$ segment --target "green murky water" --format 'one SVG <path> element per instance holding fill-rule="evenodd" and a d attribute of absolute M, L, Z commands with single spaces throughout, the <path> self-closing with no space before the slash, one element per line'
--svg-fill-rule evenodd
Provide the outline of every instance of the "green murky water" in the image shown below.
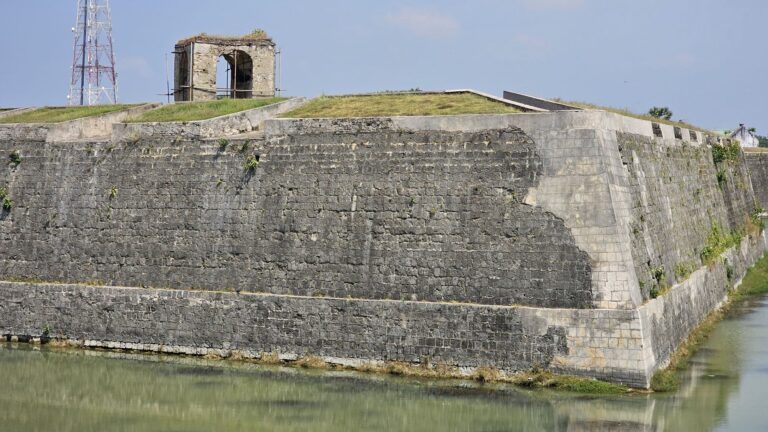
<path fill-rule="evenodd" d="M 506 386 L 484 386 L 469 382 L 425 381 L 347 373 L 312 372 L 169 357 L 39 349 L 23 346 L 0 345 L 0 431 L 353 431 L 364 430 L 387 431 L 685 431 L 768 431 L 768 298 L 742 305 L 739 311 L 720 325 L 703 350 L 697 355 L 678 394 L 599 397 L 524 390 Z"/>

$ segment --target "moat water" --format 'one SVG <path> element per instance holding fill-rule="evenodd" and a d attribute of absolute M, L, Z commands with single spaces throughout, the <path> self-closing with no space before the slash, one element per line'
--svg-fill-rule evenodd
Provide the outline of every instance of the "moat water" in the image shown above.
<path fill-rule="evenodd" d="M 425 431 L 768 431 L 768 297 L 745 303 L 720 324 L 703 349 L 695 357 L 678 393 L 598 397 L 453 381 L 430 381 L 349 373 L 319 372 L 173 357 L 40 348 L 23 345 L 0 344 L 0 431 Z"/>

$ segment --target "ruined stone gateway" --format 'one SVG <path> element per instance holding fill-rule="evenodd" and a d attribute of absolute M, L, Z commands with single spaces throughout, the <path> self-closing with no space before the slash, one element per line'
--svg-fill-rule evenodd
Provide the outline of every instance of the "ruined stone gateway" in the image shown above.
<path fill-rule="evenodd" d="M 214 36 L 203 33 L 177 42 L 175 49 L 174 101 L 203 101 L 216 99 L 217 95 L 234 98 L 271 97 L 275 95 L 275 44 L 264 32 L 256 32 L 249 35 L 238 37 Z M 228 65 L 229 77 L 229 86 L 225 88 L 217 88 L 217 62 L 220 57 L 224 57 Z"/>
<path fill-rule="evenodd" d="M 644 387 L 689 332 L 724 300 L 728 290 L 764 252 L 763 234 L 748 225 L 756 203 L 752 182 L 744 157 L 713 163 L 712 136 L 601 111 L 562 111 L 518 114 L 344 119 L 265 120 L 259 135 L 223 145 L 216 139 L 176 138 L 153 133 L 131 140 L 109 139 L 46 142 L 45 132 L 0 134 L 0 159 L 19 154 L 22 162 L 0 166 L 0 184 L 15 203 L 0 215 L 0 298 L 0 334 L 60 337 L 84 341 L 85 345 L 195 354 L 237 351 L 252 357 L 275 352 L 286 360 L 312 354 L 342 364 L 392 361 L 445 363 L 463 368 L 492 367 L 511 372 L 538 367 Z M 737 245 L 709 261 L 703 253 L 716 226 L 722 232 L 743 232 Z M 259 164 L 244 170 L 244 160 L 252 155 Z"/>

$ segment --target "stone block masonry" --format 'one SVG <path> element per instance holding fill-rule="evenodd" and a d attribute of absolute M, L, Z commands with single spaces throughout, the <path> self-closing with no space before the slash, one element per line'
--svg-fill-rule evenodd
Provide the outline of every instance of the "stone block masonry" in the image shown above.
<path fill-rule="evenodd" d="M 57 283 L 0 283 L 0 334 L 39 335 L 47 325 L 58 336 L 87 340 L 94 345 L 199 353 L 211 350 L 281 353 L 288 356 L 315 355 L 351 362 L 431 359 L 466 368 L 489 366 L 509 371 L 538 367 L 646 387 L 654 371 L 665 364 L 681 339 L 724 300 L 728 289 L 765 250 L 761 234 L 742 230 L 755 196 L 743 158 L 717 167 L 705 143 L 655 137 L 651 123 L 602 112 L 564 112 L 530 114 L 359 119 L 266 120 L 260 139 L 225 141 L 147 136 L 136 141 L 52 142 L 30 139 L 0 139 L 0 159 L 15 152 L 22 162 L 0 167 L 0 183 L 15 204 L 0 214 L 0 279 L 53 281 Z M 701 257 L 713 225 L 747 234 L 721 258 L 705 264 Z M 76 285 L 86 281 L 105 283 L 106 287 Z M 720 170 L 728 180 L 717 182 Z"/>
<path fill-rule="evenodd" d="M 32 141 L 15 146 L 25 162 L 10 172 L 8 184 L 17 206 L 2 222 L 5 235 L 0 240 L 0 273 L 7 278 L 28 276 L 63 281 L 99 280 L 117 285 L 234 290 L 294 295 L 466 302 L 487 304 L 562 307 L 591 307 L 592 300 L 589 257 L 575 245 L 574 239 L 557 216 L 520 201 L 540 177 L 541 161 L 532 142 L 518 129 L 459 134 L 436 131 L 301 135 L 271 138 L 267 141 L 229 143 L 223 150 L 218 142 L 143 140 L 133 144 L 89 143 L 42 146 Z M 258 154 L 259 168 L 246 172 L 243 161 Z"/>
<path fill-rule="evenodd" d="M 752 187 L 759 206 L 763 209 L 768 209 L 768 149 L 764 148 L 745 148 L 744 151 Z"/>
<path fill-rule="evenodd" d="M 52 336 L 85 341 L 88 346 L 121 347 L 154 351 L 202 354 L 209 352 L 238 351 L 254 356 L 264 353 L 278 353 L 287 358 L 315 355 L 353 364 L 357 361 L 402 361 L 418 363 L 426 358 L 468 368 L 490 366 L 514 372 L 540 366 L 569 371 L 567 364 L 575 361 L 590 365 L 597 376 L 638 386 L 646 385 L 641 363 L 641 333 L 635 312 L 541 309 L 445 303 L 378 300 L 364 300 L 128 288 L 41 284 L 0 283 L 0 313 L 4 318 L 0 327 L 0 335 L 38 335 L 47 328 Z M 604 344 L 602 357 L 595 357 L 583 343 L 590 340 Z M 606 359 L 604 354 L 613 353 L 616 361 Z M 610 340 L 623 341 L 610 347 Z"/>

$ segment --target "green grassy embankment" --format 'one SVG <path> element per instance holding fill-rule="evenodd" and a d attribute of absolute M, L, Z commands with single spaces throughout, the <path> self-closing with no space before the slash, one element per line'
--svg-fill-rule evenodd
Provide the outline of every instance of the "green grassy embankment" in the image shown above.
<path fill-rule="evenodd" d="M 495 114 L 516 113 L 521 112 L 511 106 L 471 93 L 394 93 L 388 94 L 349 96 L 325 96 L 319 97 L 296 109 L 280 116 L 284 118 L 341 118 L 364 117 L 413 116 L 476 114 Z"/>
<path fill-rule="evenodd" d="M 0 119 L 0 123 L 6 124 L 19 123 L 55 123 L 100 115 L 123 110 L 137 106 L 138 105 L 118 104 L 113 105 L 77 106 L 63 107 L 45 107 Z"/>
<path fill-rule="evenodd" d="M 277 97 L 272 98 L 254 99 L 224 99 L 212 101 L 176 103 L 147 111 L 136 117 L 126 120 L 127 123 L 164 122 L 172 122 L 195 121 L 204 120 L 238 112 L 258 108 L 287 100 L 287 98 Z"/>

